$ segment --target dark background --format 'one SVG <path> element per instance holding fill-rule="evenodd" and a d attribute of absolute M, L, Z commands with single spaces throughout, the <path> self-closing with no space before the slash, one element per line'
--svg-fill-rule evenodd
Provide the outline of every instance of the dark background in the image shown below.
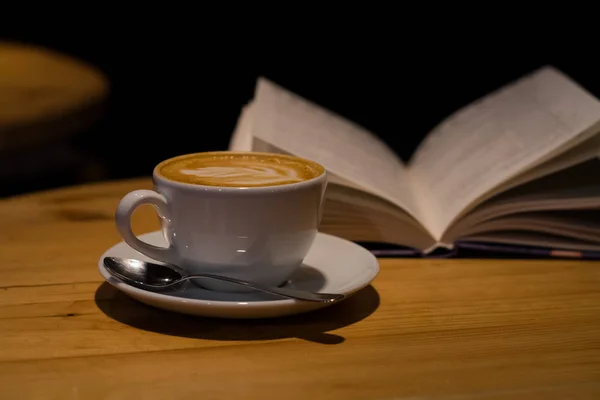
<path fill-rule="evenodd" d="M 403 17 L 394 24 L 380 24 L 373 16 L 368 27 L 356 20 L 345 21 L 344 27 L 332 25 L 317 33 L 309 20 L 296 26 L 291 35 L 273 27 L 254 34 L 260 23 L 241 27 L 231 20 L 209 27 L 210 16 L 202 19 L 202 29 L 172 20 L 168 26 L 156 16 L 142 24 L 115 24 L 105 17 L 93 23 L 57 24 L 47 28 L 31 25 L 3 28 L 1 38 L 44 46 L 76 57 L 98 67 L 111 81 L 111 91 L 105 114 L 94 126 L 79 133 L 72 139 L 72 145 L 86 155 L 99 161 L 104 167 L 103 179 L 119 179 L 150 174 L 154 164 L 176 154 L 226 148 L 241 107 L 252 97 L 256 77 L 262 75 L 364 126 L 384 139 L 403 159 L 408 160 L 415 148 L 431 128 L 450 113 L 506 83 L 547 64 L 554 65 L 578 81 L 596 96 L 600 95 L 600 64 L 595 53 L 597 35 L 591 25 L 589 32 L 582 32 L 583 21 L 568 28 L 564 19 L 514 18 L 492 23 L 480 14 L 477 24 L 452 22 L 442 25 L 428 19 L 421 23 Z M 32 182 L 13 184 L 4 190 L 4 195 L 80 183 L 67 173 Z"/>

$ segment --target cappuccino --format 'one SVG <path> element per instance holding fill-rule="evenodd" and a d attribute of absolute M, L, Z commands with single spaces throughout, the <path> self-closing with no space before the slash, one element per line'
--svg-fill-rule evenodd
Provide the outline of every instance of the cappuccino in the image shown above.
<path fill-rule="evenodd" d="M 162 162 L 156 168 L 157 173 L 167 179 L 184 183 L 210 186 L 231 187 L 255 187 L 283 185 L 297 183 L 315 178 L 324 173 L 324 168 L 317 163 L 291 156 L 267 153 L 237 152 L 210 152 L 185 155 L 173 158 Z"/>

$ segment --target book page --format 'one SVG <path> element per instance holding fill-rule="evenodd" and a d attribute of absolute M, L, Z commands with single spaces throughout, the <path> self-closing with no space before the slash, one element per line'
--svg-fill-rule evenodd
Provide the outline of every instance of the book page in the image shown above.
<path fill-rule="evenodd" d="M 558 250 L 563 249 L 578 251 L 600 251 L 600 244 L 575 239 L 563 236 L 546 233 L 523 231 L 500 231 L 473 235 L 461 238 L 461 241 L 468 242 L 473 242 L 494 243 L 510 245 L 538 246 L 541 248 L 547 248 L 560 253 Z"/>
<path fill-rule="evenodd" d="M 492 234 L 496 232 L 507 231 L 517 231 L 535 233 L 548 233 L 559 236 L 563 236 L 600 244 L 600 216 L 599 211 L 593 210 L 580 210 L 568 212 L 562 210 L 558 212 L 554 211 L 529 213 L 519 214 L 490 221 L 483 224 L 472 227 L 462 236 L 470 236 L 482 234 Z"/>
<path fill-rule="evenodd" d="M 234 151 L 252 151 L 252 143 L 253 139 L 250 133 L 252 120 L 251 119 L 251 112 L 252 104 L 248 104 L 242 108 L 231 137 L 228 149 Z"/>
<path fill-rule="evenodd" d="M 558 156 L 553 158 L 530 169 L 490 191 L 484 200 L 477 205 L 477 208 L 483 207 L 487 204 L 485 200 L 491 198 L 500 195 L 514 188 L 545 177 L 553 174 L 585 163 L 591 160 L 597 160 L 600 155 L 600 134 L 597 134 L 589 139 L 583 141 L 579 144 L 562 153 Z"/>
<path fill-rule="evenodd" d="M 550 207 L 560 207 L 564 209 L 585 207 L 594 195 L 600 202 L 600 194 L 598 190 L 597 177 L 600 173 L 600 135 L 596 135 L 556 157 L 533 168 L 491 191 L 487 198 L 451 224 L 444 233 L 443 239 L 450 240 L 459 236 L 466 226 L 470 226 L 474 222 L 497 217 L 503 215 Z"/>
<path fill-rule="evenodd" d="M 448 232 L 457 229 L 508 215 L 533 211 L 550 210 L 596 209 L 600 207 L 600 185 L 598 185 L 598 176 L 600 176 L 600 161 L 597 157 L 569 168 L 565 169 L 519 186 L 505 192 L 474 209 L 454 224 Z"/>
<path fill-rule="evenodd" d="M 327 189 L 325 205 L 320 231 L 338 236 L 354 241 L 392 243 L 421 250 L 433 245 L 435 241 L 419 222 L 401 209 L 381 198 L 359 189 L 355 189 L 344 185 L 340 185 L 330 182 Z"/>
<path fill-rule="evenodd" d="M 291 154 L 317 161 L 340 178 L 353 182 L 369 192 L 392 202 L 415 217 L 416 209 L 411 190 L 410 179 L 402 162 L 385 143 L 365 129 L 292 93 L 261 77 L 258 82 L 252 108 L 252 120 L 251 135 Z"/>
<path fill-rule="evenodd" d="M 535 72 L 505 87 L 459 111 L 435 128 L 416 152 L 409 169 L 419 178 L 419 196 L 436 199 L 437 207 L 432 206 L 430 213 L 422 216 L 428 229 L 438 238 L 455 218 L 469 209 L 479 198 L 508 180 L 576 145 L 596 133 L 600 119 L 600 102 L 567 77 L 549 66 Z"/>
<path fill-rule="evenodd" d="M 252 107 L 252 102 L 242 108 L 241 112 L 236 124 L 229 143 L 228 149 L 232 151 L 250 151 L 265 152 L 294 155 L 277 147 L 272 144 L 258 138 L 252 136 L 250 132 L 252 121 L 252 115 L 251 111 Z M 368 192 L 369 191 L 356 183 L 340 177 L 330 172 L 328 178 L 329 182 Z"/>

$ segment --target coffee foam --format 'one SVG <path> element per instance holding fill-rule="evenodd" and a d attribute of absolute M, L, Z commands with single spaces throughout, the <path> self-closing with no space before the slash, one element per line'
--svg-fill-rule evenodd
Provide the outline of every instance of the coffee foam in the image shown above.
<path fill-rule="evenodd" d="M 164 178 L 186 183 L 214 186 L 235 187 L 249 187 L 272 186 L 302 182 L 319 176 L 324 172 L 322 166 L 307 160 L 302 160 L 294 157 L 260 153 L 214 152 L 216 153 L 201 153 L 178 157 L 161 163 L 158 167 L 158 171 Z"/>

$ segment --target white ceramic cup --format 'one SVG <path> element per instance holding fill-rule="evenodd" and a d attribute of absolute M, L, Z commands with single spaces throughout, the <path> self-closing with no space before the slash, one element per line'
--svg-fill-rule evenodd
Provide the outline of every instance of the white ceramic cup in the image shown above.
<path fill-rule="evenodd" d="M 136 190 L 125 195 L 118 205 L 115 216 L 116 227 L 126 243 L 139 252 L 155 260 L 176 265 L 191 273 L 211 273 L 236 278 L 270 286 L 278 286 L 285 282 L 302 263 L 315 239 L 321 219 L 325 192 L 327 184 L 327 172 L 309 180 L 285 185 L 243 188 L 210 186 L 184 183 L 168 179 L 157 173 L 158 165 L 153 172 L 154 190 Z M 130 218 L 137 206 L 149 203 L 155 207 L 161 220 L 162 229 L 169 246 L 164 248 L 151 245 L 138 239 L 131 229 Z M 196 281 L 208 289 L 222 291 L 245 291 L 242 286 L 206 279 Z"/>

